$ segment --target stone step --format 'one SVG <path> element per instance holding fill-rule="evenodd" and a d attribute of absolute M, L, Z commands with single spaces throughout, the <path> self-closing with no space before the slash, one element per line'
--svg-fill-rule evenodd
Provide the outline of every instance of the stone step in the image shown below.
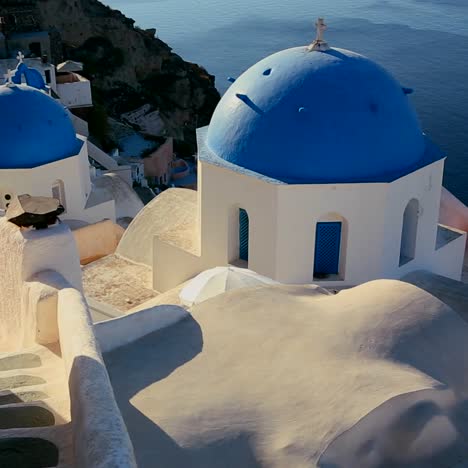
<path fill-rule="evenodd" d="M 58 463 L 50 465 L 59 468 L 73 468 L 72 432 L 70 423 L 65 425 L 30 428 L 18 428 L 0 431 L 0 467 L 6 467 L 13 466 L 15 467 L 28 466 L 29 454 L 48 456 L 58 452 Z M 39 440 L 38 444 L 32 444 L 27 440 Z M 40 441 L 47 442 L 41 444 Z"/>
<path fill-rule="evenodd" d="M 0 351 L 0 359 L 4 357 L 12 356 L 31 353 L 34 354 L 52 356 L 57 356 L 60 360 L 60 348 L 58 342 L 47 346 L 35 344 L 27 348 L 23 348 L 19 350 L 13 351 Z"/>
<path fill-rule="evenodd" d="M 2 430 L 16 428 L 26 428 L 52 426 L 56 424 L 55 415 L 50 410 L 39 404 L 22 404 L 3 405 L 0 409 L 0 431 Z"/>
<path fill-rule="evenodd" d="M 25 388 L 7 389 L 0 391 L 0 407 L 6 404 L 19 403 L 25 403 L 39 401 L 44 401 L 55 397 L 62 398 L 64 394 L 64 389 L 65 381 L 60 381 L 55 383 L 48 383 Z"/>
<path fill-rule="evenodd" d="M 48 399 L 30 402 L 18 402 L 7 404 L 0 406 L 0 432 L 3 430 L 18 427 L 36 427 L 55 425 L 62 425 L 70 422 L 70 407 L 68 398 L 48 398 Z M 31 423 L 28 425 L 28 420 Z"/>

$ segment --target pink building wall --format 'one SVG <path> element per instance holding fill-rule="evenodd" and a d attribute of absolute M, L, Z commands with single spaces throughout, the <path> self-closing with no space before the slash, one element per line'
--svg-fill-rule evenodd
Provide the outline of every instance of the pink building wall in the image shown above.
<path fill-rule="evenodd" d="M 169 137 L 163 145 L 153 152 L 150 156 L 143 158 L 144 172 L 145 177 L 156 177 L 156 182 L 165 184 L 170 182 L 172 174 L 173 148 L 173 138 Z"/>

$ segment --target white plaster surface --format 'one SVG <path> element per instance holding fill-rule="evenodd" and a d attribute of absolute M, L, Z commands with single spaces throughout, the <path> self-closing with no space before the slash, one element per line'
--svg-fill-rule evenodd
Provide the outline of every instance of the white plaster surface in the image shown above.
<path fill-rule="evenodd" d="M 459 281 L 462 273 L 464 263 L 465 255 L 464 256 L 466 246 L 467 236 L 466 232 L 452 228 L 451 227 L 450 230 L 455 236 L 452 240 L 436 250 L 432 258 L 432 264 L 430 270 L 431 271 L 439 275 Z"/>
<path fill-rule="evenodd" d="M 92 261 L 113 253 L 114 253 L 117 246 L 124 232 L 123 228 L 109 220 L 105 220 L 100 222 L 78 228 L 72 231 L 78 248 L 80 260 L 81 264 L 86 264 Z"/>
<path fill-rule="evenodd" d="M 81 274 L 77 247 L 70 229 L 65 224 L 58 224 L 43 230 L 21 229 L 1 217 L 0 222 L 0 251 L 3 261 L 0 273 L 3 295 L 0 304 L 0 358 L 25 360 L 24 354 L 33 354 L 40 359 L 39 365 L 0 370 L 2 381 L 1 393 L 9 395 L 25 389 L 31 391 L 40 391 L 46 394 L 31 402 L 14 402 L 8 405 L 13 410 L 21 406 L 42 406 L 54 414 L 55 426 L 63 428 L 54 432 L 47 428 L 41 431 L 27 427 L 13 430 L 0 430 L 0 437 L 28 436 L 44 434 L 45 438 L 57 444 L 60 452 L 60 466 L 73 466 L 90 468 L 127 467 L 136 467 L 131 443 L 114 398 L 108 375 L 93 330 L 86 302 L 82 293 Z M 39 346 L 36 342 L 44 343 L 48 346 Z"/>
<path fill-rule="evenodd" d="M 13 350 L 32 345 L 35 339 L 36 325 L 36 317 L 28 307 L 26 292 L 23 288 L 24 282 L 32 280 L 35 274 L 45 270 L 53 270 L 62 275 L 68 283 L 81 291 L 81 272 L 79 264 L 77 248 L 69 228 L 63 224 L 54 226 L 45 230 L 23 230 L 9 222 L 4 218 L 0 218 L 0 253 L 3 260 L 0 272 L 0 279 L 4 293 L 0 302 L 0 315 L 2 322 L 0 329 L 0 349 Z"/>
<path fill-rule="evenodd" d="M 149 308 L 120 317 L 100 322 L 94 325 L 94 331 L 103 353 L 108 352 L 137 340 L 146 335 L 170 326 L 188 316 L 188 312 L 184 309 L 175 305 L 163 305 Z"/>
<path fill-rule="evenodd" d="M 0 191 L 2 208 L 4 208 L 6 194 L 13 196 L 28 194 L 35 196 L 52 196 L 52 188 L 56 181 L 62 181 L 65 189 L 66 212 L 61 216 L 65 218 L 80 219 L 91 222 L 99 221 L 105 217 L 113 217 L 107 206 L 103 215 L 95 210 L 86 214 L 85 206 L 91 191 L 91 185 L 86 141 L 85 137 L 79 137 L 83 143 L 79 154 L 62 160 L 30 169 L 1 169 L 0 174 Z"/>
<path fill-rule="evenodd" d="M 71 108 L 78 107 L 88 107 L 92 106 L 92 98 L 90 81 L 76 74 L 75 75 L 80 81 L 64 83 L 57 83 L 57 92 L 60 97 L 60 100 L 64 106 Z"/>
<path fill-rule="evenodd" d="M 100 188 L 108 192 L 115 202 L 116 218 L 128 217 L 133 218 L 143 209 L 144 205 L 132 187 L 119 176 L 119 172 L 113 173 L 106 173 L 94 180 L 94 185 L 96 188 Z"/>
<path fill-rule="evenodd" d="M 112 254 L 88 264 L 83 267 L 83 283 L 86 296 L 90 297 L 99 302 L 105 303 L 121 312 L 125 312 L 150 299 L 154 298 L 159 293 L 152 289 L 151 280 L 151 270 L 145 265 L 132 262 L 116 254 Z"/>
<path fill-rule="evenodd" d="M 401 280 L 412 284 L 420 288 L 425 290 L 449 306 L 454 310 L 468 323 L 468 284 L 445 277 L 424 271 L 416 271 L 404 276 Z"/>
<path fill-rule="evenodd" d="M 152 264 L 146 256 L 144 262 L 153 266 L 153 287 L 159 291 L 166 291 L 206 269 L 237 262 L 239 252 L 239 208 L 245 209 L 249 216 L 249 251 L 248 268 L 282 283 L 295 284 L 317 283 L 329 287 L 351 286 L 379 278 L 399 278 L 409 272 L 423 268 L 459 279 L 461 272 L 461 262 L 454 263 L 454 258 L 463 256 L 462 240 L 452 242 L 435 252 L 444 161 L 437 161 L 391 183 L 332 184 L 291 185 L 278 183 L 237 172 L 199 160 L 199 190 L 197 194 L 197 207 L 193 207 L 194 199 L 178 199 L 177 218 L 189 220 L 181 229 L 171 229 L 177 222 L 172 220 L 163 227 L 153 222 L 153 229 L 146 228 L 144 238 L 154 235 Z M 339 275 L 324 279 L 314 278 L 315 235 L 317 221 L 342 221 L 342 232 Z M 414 258 L 400 266 L 400 256 L 405 208 L 411 200 L 417 200 L 418 208 Z M 168 219 L 176 204 L 176 193 L 158 198 L 151 205 L 153 219 Z M 139 227 L 140 232 L 129 230 L 122 243 L 122 254 L 136 256 L 129 247 L 129 239 L 138 237 L 143 225 L 150 226 L 149 222 L 142 217 L 134 221 L 134 228 Z"/>
<path fill-rule="evenodd" d="M 468 459 L 468 448 L 464 442 L 468 434 L 468 418 L 465 410 L 468 391 L 468 324 L 446 305 L 415 286 L 392 280 L 378 280 L 328 296 L 304 286 L 269 286 L 248 290 L 231 291 L 194 307 L 190 316 L 170 327 L 107 354 L 105 358 L 119 405 L 134 443 L 138 464 L 142 468 L 155 466 L 155 460 L 164 468 L 181 467 L 217 468 L 221 466 L 278 467 L 397 468 L 418 468 L 455 466 Z"/>
<path fill-rule="evenodd" d="M 88 140 L 87 140 L 89 156 L 97 162 L 107 170 L 111 170 L 118 169 L 118 163 L 113 158 L 103 151 L 98 147 Z M 84 121 L 79 121 L 75 128 L 83 128 L 82 122 L 87 123 Z"/>
<path fill-rule="evenodd" d="M 196 229 L 197 201 L 197 193 L 187 189 L 169 189 L 162 193 L 143 208 L 127 229 L 117 249 L 117 253 L 130 260 L 150 266 L 159 261 L 153 258 L 153 239 L 155 235 L 162 236 L 169 242 L 177 243 L 180 239 L 182 246 L 191 251 L 196 251 L 198 246 Z"/>

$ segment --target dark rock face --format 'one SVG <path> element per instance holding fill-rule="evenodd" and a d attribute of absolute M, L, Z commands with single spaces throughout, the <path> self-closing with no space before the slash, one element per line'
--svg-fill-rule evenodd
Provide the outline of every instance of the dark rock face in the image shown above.
<path fill-rule="evenodd" d="M 220 97 L 214 85 L 214 77 L 199 65 L 187 62 L 173 52 L 167 44 L 155 37 L 153 30 L 144 30 L 134 26 L 133 20 L 95 0 L 33 0 L 21 1 L 7 0 L 5 5 L 0 5 L 0 17 L 17 11 L 20 5 L 22 9 L 27 8 L 35 20 L 31 30 L 49 30 L 53 43 L 61 42 L 62 49 L 54 47 L 54 61 L 70 58 L 84 62 L 84 75 L 92 79 L 94 99 L 104 105 L 109 115 L 118 117 L 119 112 L 134 110 L 146 102 L 159 110 L 165 124 L 168 135 L 195 144 L 195 128 L 208 124 Z"/>

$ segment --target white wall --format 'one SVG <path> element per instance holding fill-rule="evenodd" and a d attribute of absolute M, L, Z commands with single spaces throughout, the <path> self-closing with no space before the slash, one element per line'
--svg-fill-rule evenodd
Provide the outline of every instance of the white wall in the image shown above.
<path fill-rule="evenodd" d="M 153 247 L 152 252 L 154 260 L 153 269 L 153 288 L 157 291 L 162 293 L 171 289 L 193 277 L 202 271 L 217 264 L 209 262 L 207 257 L 193 254 L 159 239 L 156 235 L 153 239 Z M 220 262 L 220 266 L 227 262 Z"/>
<path fill-rule="evenodd" d="M 385 203 L 387 184 L 342 184 L 336 185 L 328 184 L 326 185 L 289 185 L 279 187 L 279 197 L 277 221 L 278 241 L 276 253 L 277 257 L 278 272 L 277 281 L 289 283 L 306 283 L 317 282 L 313 277 L 315 246 L 316 222 L 337 219 L 342 216 L 347 222 L 347 233 L 343 222 L 342 244 L 343 252 L 347 254 L 341 271 L 343 284 L 354 284 L 378 277 L 380 266 L 379 258 L 381 257 L 384 217 L 382 207 Z"/>
<path fill-rule="evenodd" d="M 95 145 L 92 142 L 88 141 L 88 146 L 89 156 L 97 162 L 106 169 L 109 170 L 118 169 L 119 167 L 117 162 L 110 156 Z"/>
<path fill-rule="evenodd" d="M 155 237 L 153 245 L 153 287 L 159 291 L 166 291 L 208 268 L 229 263 L 237 259 L 239 250 L 238 227 L 238 218 L 239 208 L 245 209 L 249 216 L 250 231 L 249 268 L 263 275 L 276 278 L 276 265 L 274 256 L 276 237 L 276 192 L 278 186 L 199 161 L 198 168 L 199 179 L 197 196 L 201 234 L 201 244 L 197 254 L 186 252 Z M 154 208 L 165 198 L 160 195 Z M 158 217 L 157 210 L 152 215 Z"/>
<path fill-rule="evenodd" d="M 98 178 L 94 179 L 93 183 L 95 187 L 104 188 L 112 196 L 115 201 L 116 211 L 117 218 L 126 217 L 134 218 L 143 208 L 144 204 L 133 189 L 131 183 L 126 182 L 124 175 L 127 174 L 131 177 L 130 166 L 119 166 L 119 171 L 113 171 L 105 172 Z M 128 167 L 128 171 L 123 170 Z"/>
<path fill-rule="evenodd" d="M 431 269 L 435 251 L 444 161 L 439 161 L 395 181 L 389 185 L 387 202 L 384 208 L 386 217 L 385 221 L 384 242 L 385 247 L 382 251 L 382 277 L 393 278 L 399 278 L 408 273 L 417 269 Z M 399 258 L 404 211 L 408 203 L 412 199 L 418 200 L 420 208 L 417 230 L 415 258 L 402 266 L 399 265 Z"/>
<path fill-rule="evenodd" d="M 110 220 L 105 220 L 100 222 L 84 226 L 72 231 L 78 248 L 81 264 L 86 264 L 97 259 L 105 256 L 114 253 L 117 246 L 124 232 L 124 229 Z"/>
<path fill-rule="evenodd" d="M 5 196 L 13 197 L 24 194 L 29 194 L 33 196 L 41 196 L 52 197 L 52 188 L 55 182 L 61 180 L 65 189 L 66 211 L 60 218 L 83 220 L 89 222 L 95 222 L 107 218 L 115 220 L 115 203 L 108 201 L 85 210 L 87 201 L 92 189 L 90 177 L 86 141 L 85 137 L 78 137 L 84 142 L 78 155 L 30 169 L 0 169 L 0 208 L 4 210 L 8 201 Z"/>
<path fill-rule="evenodd" d="M 68 114 L 72 121 L 75 129 L 76 133 L 85 137 L 89 137 L 89 127 L 87 122 L 79 117 L 71 113 L 71 112 L 67 110 Z M 90 148 L 89 147 L 90 143 L 88 139 L 88 152 L 90 152 Z"/>
<path fill-rule="evenodd" d="M 466 244 L 467 236 L 465 232 L 452 228 L 450 229 L 460 235 L 435 251 L 432 260 L 430 271 L 443 276 L 459 281 L 461 277 L 464 260 L 464 253 Z"/>
<path fill-rule="evenodd" d="M 175 246 L 170 246 L 160 239 L 154 239 L 153 250 L 154 288 L 160 291 L 166 290 L 210 267 L 232 263 L 238 256 L 239 247 L 238 232 L 238 209 L 244 208 L 249 216 L 249 268 L 283 283 L 318 283 L 329 286 L 356 285 L 376 278 L 399 278 L 411 271 L 424 268 L 433 271 L 443 169 L 443 161 L 439 161 L 391 183 L 287 185 L 270 182 L 213 165 L 199 160 L 199 189 L 198 194 L 199 228 L 201 237 L 199 255 L 193 255 Z M 318 221 L 340 220 L 343 224 L 340 275 L 321 280 L 313 278 L 316 225 Z M 420 206 L 414 259 L 400 266 L 400 251 L 404 209 L 412 199 L 418 200 Z M 454 254 L 451 249 L 458 249 L 458 256 L 463 257 L 461 242 L 446 248 L 447 259 L 442 260 L 443 252 L 437 252 L 438 261 L 445 265 Z"/>
<path fill-rule="evenodd" d="M 185 318 L 189 315 L 187 311 L 181 307 L 173 305 L 163 305 L 153 307 L 112 319 L 103 321 L 94 325 L 94 332 L 99 342 L 102 352 L 105 353 L 135 341 L 146 335 L 167 327 Z"/>
<path fill-rule="evenodd" d="M 69 83 L 57 84 L 57 94 L 60 96 L 60 100 L 64 106 L 72 108 L 75 107 L 87 107 L 92 106 L 92 101 L 91 86 L 88 80 L 83 79 L 77 82 Z"/>
<path fill-rule="evenodd" d="M 5 194 L 15 195 L 28 194 L 38 196 L 52 196 L 52 187 L 55 181 L 62 180 L 64 184 L 67 210 L 63 217 L 72 217 L 76 219 L 78 214 L 83 210 L 88 196 L 90 192 L 90 184 L 85 180 L 86 176 L 83 169 L 82 157 L 86 157 L 86 145 L 84 145 L 78 155 L 34 168 L 28 169 L 4 169 L 0 170 L 0 188 L 1 202 L 4 207 L 6 203 Z M 89 178 L 89 171 L 87 168 Z"/>
<path fill-rule="evenodd" d="M 26 299 L 22 294 L 24 283 L 33 279 L 34 275 L 45 270 L 52 270 L 58 272 L 69 284 L 81 291 L 81 270 L 79 264 L 77 248 L 73 237 L 68 227 L 64 225 L 57 225 L 45 230 L 22 230 L 4 218 L 0 218 L 0 252 L 2 259 L 2 267 L 0 271 L 0 279 L 4 293 L 0 302 L 0 343 L 7 343 L 10 351 L 32 345 L 35 334 L 35 318 L 31 315 Z"/>
<path fill-rule="evenodd" d="M 198 173 L 201 182 L 198 193 L 201 224 L 201 253 L 211 266 L 223 265 L 238 259 L 239 245 L 238 222 L 239 208 L 245 209 L 249 217 L 249 268 L 259 273 L 272 278 L 276 278 L 276 268 L 275 255 L 277 230 L 276 219 L 278 185 L 273 184 L 206 163 L 200 161 Z"/>

